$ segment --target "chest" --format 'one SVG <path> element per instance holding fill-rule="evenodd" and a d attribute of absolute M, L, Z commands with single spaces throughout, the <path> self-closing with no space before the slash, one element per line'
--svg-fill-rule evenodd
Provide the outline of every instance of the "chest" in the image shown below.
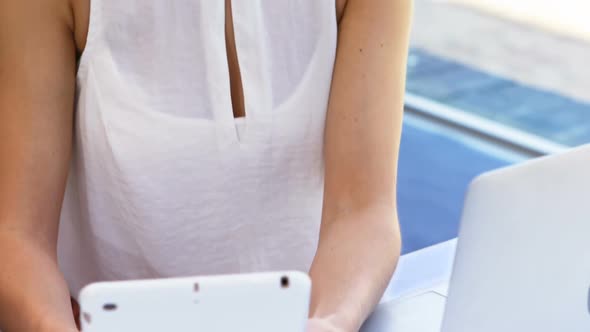
<path fill-rule="evenodd" d="M 163 141 L 165 150 L 178 143 L 164 140 L 167 136 L 172 140 L 206 142 L 217 142 L 224 146 L 248 145 L 251 151 L 264 151 L 256 147 L 266 147 L 274 151 L 306 141 L 321 144 L 336 49 L 337 27 L 333 1 L 254 0 L 250 2 L 208 1 L 138 1 L 94 0 L 90 9 L 91 18 L 85 48 L 81 58 L 78 76 L 79 99 L 77 103 L 80 119 L 85 127 L 79 130 L 91 132 L 102 127 L 103 132 L 98 134 L 115 141 L 117 145 L 141 152 L 136 146 L 146 146 L 145 155 L 149 154 Z M 291 7 L 297 1 L 300 5 Z"/>
<path fill-rule="evenodd" d="M 217 1 L 173 0 L 169 2 L 94 0 L 87 10 L 77 9 L 81 14 L 77 29 L 83 53 L 97 53 L 94 44 L 101 43 L 119 72 L 133 81 L 127 83 L 142 89 L 151 105 L 176 108 L 168 111 L 185 116 L 206 117 L 211 102 L 218 102 L 226 97 L 205 98 L 212 84 L 219 94 L 228 94 L 230 103 L 227 107 L 233 118 L 247 117 L 247 113 L 259 112 L 261 108 L 276 108 L 291 97 L 302 82 L 314 59 L 324 53 L 332 53 L 336 37 L 335 0 L 318 1 L 302 0 L 257 0 L 247 3 L 224 0 Z"/>

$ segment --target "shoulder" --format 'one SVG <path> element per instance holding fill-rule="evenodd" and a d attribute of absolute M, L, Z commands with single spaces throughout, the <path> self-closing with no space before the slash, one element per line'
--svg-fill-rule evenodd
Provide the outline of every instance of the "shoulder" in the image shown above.
<path fill-rule="evenodd" d="M 336 0 L 336 8 L 339 21 L 344 16 L 346 12 L 353 11 L 361 11 L 367 14 L 379 13 L 379 16 L 385 16 L 383 17 L 392 16 L 398 14 L 405 15 L 413 8 L 413 0 Z"/>
<path fill-rule="evenodd" d="M 336 9 L 337 17 L 338 21 L 340 21 L 343 15 L 345 7 L 346 7 L 347 0 L 336 0 Z"/>
<path fill-rule="evenodd" d="M 73 29 L 77 48 L 78 52 L 82 52 L 85 48 L 87 36 L 89 28 L 90 14 L 90 0 L 64 0 L 70 3 L 72 13 L 74 20 Z"/>
<path fill-rule="evenodd" d="M 19 23 L 22 27 L 30 26 L 32 27 L 49 23 L 53 25 L 56 21 L 60 24 L 68 25 L 73 22 L 70 10 L 70 0 L 2 0 L 0 3 L 0 13 L 2 18 L 6 20 L 2 23 L 13 24 Z M 11 21 L 9 18 L 13 18 Z"/>
<path fill-rule="evenodd" d="M 21 33 L 25 34 L 29 31 L 47 31 L 47 29 L 66 30 L 68 34 L 73 34 L 78 50 L 82 50 L 84 48 L 86 36 L 88 28 L 90 0 L 0 0 L 0 21 L 3 30 L 16 38 L 17 34 Z"/>
<path fill-rule="evenodd" d="M 70 4 L 70 0 L 0 0 L 0 40 L 3 44 L 0 49 L 13 48 L 18 49 L 29 48 L 33 48 L 41 42 L 51 45 L 53 43 L 58 43 L 57 39 L 61 38 L 61 36 L 70 35 L 73 31 L 74 19 Z M 16 43 L 25 39 L 28 43 Z"/>

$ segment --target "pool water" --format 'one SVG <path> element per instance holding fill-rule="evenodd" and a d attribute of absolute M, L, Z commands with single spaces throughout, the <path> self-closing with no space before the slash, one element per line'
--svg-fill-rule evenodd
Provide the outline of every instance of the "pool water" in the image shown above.
<path fill-rule="evenodd" d="M 407 253 L 457 237 L 459 223 L 465 194 L 470 181 L 481 173 L 511 164 L 523 159 L 498 152 L 483 145 L 474 143 L 469 137 L 450 134 L 436 127 L 421 124 L 415 121 L 409 121 L 407 115 L 403 129 L 399 163 L 398 184 L 398 209 L 403 241 L 402 253 Z"/>

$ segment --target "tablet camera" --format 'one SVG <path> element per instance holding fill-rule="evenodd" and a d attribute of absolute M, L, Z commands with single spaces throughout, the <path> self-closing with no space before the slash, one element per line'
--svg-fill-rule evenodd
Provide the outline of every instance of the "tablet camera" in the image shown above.
<path fill-rule="evenodd" d="M 285 289 L 289 287 L 290 283 L 289 278 L 287 276 L 283 276 L 282 278 L 281 276 L 281 288 L 284 288 Z"/>

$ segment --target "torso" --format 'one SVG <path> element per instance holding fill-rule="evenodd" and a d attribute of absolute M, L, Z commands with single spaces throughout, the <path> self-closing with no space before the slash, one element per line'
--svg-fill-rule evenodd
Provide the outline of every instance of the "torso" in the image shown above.
<path fill-rule="evenodd" d="M 317 246 L 321 217 L 324 179 L 323 138 L 337 43 L 337 15 L 342 16 L 343 0 L 271 0 L 233 1 L 231 21 L 221 0 L 74 0 L 75 34 L 81 56 L 78 69 L 73 161 L 61 215 L 58 247 L 60 266 L 74 295 L 86 283 L 96 281 L 278 270 L 309 270 Z"/>

